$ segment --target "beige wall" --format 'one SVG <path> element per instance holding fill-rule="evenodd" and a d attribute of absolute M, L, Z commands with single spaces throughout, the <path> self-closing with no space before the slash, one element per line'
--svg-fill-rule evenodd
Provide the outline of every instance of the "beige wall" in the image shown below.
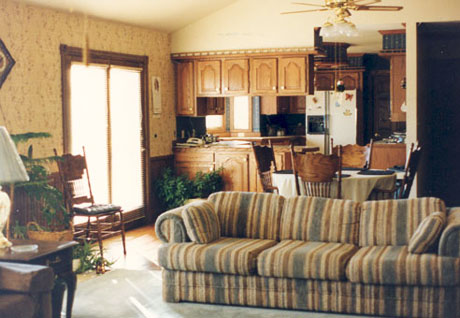
<path fill-rule="evenodd" d="M 304 8 L 292 5 L 290 0 L 241 0 L 172 34 L 172 52 L 178 52 L 254 48 L 266 48 L 313 46 L 313 27 L 322 25 L 329 14 L 323 12 L 288 15 L 279 15 L 283 11 L 291 11 Z M 404 10 L 397 12 L 352 12 L 352 21 L 357 25 L 396 23 L 407 22 L 407 78 L 408 82 L 407 95 L 407 103 L 408 107 L 407 118 L 408 142 L 416 140 L 416 66 L 416 22 L 460 20 L 460 0 L 385 0 L 380 4 L 387 5 L 404 5 Z M 320 1 L 309 1 L 313 3 L 319 3 Z"/>
<path fill-rule="evenodd" d="M 82 15 L 29 6 L 9 0 L 0 0 L 0 37 L 17 63 L 0 89 L 0 103 L 4 116 L 0 115 L 0 125 L 5 125 L 11 134 L 33 131 L 50 132 L 54 138 L 33 143 L 36 156 L 51 155 L 54 147 L 62 152 L 62 120 L 60 44 L 82 47 L 83 43 L 84 19 Z M 167 155 L 171 153 L 171 145 L 175 129 L 175 114 L 174 109 L 175 99 L 173 66 L 170 60 L 170 38 L 167 34 L 143 28 L 93 19 L 89 19 L 88 30 L 91 49 L 149 56 L 149 76 L 160 76 L 162 83 L 162 112 L 160 116 L 150 116 L 150 138 L 151 156 Z M 153 114 L 151 102 L 149 108 Z"/>

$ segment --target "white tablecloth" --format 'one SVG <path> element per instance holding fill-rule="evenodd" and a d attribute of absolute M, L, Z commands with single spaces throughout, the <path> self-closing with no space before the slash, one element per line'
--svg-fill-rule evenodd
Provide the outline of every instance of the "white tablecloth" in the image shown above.
<path fill-rule="evenodd" d="M 347 199 L 361 202 L 366 200 L 373 189 L 376 188 L 386 190 L 392 190 L 395 186 L 396 178 L 396 174 L 386 175 L 361 175 L 357 173 L 360 171 L 347 171 L 342 171 L 342 174 L 352 175 L 351 176 L 342 178 L 342 199 Z M 296 196 L 296 190 L 294 176 L 293 174 L 272 173 L 272 181 L 274 186 L 278 187 L 280 194 L 286 197 Z M 332 193 L 332 197 L 335 198 L 337 191 L 337 183 L 336 179 L 333 183 L 331 191 Z M 301 195 L 303 190 L 301 186 Z"/>

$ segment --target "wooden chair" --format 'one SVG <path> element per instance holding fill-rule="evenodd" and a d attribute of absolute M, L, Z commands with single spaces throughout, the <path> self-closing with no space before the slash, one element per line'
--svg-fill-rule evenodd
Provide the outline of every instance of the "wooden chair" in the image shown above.
<path fill-rule="evenodd" d="M 121 207 L 113 204 L 96 204 L 92 192 L 89 173 L 87 166 L 85 150 L 83 146 L 83 155 L 79 155 L 65 154 L 61 156 L 62 160 L 57 160 L 60 178 L 64 189 L 64 196 L 66 207 L 72 217 L 78 216 L 87 217 L 87 222 L 86 227 L 80 230 L 74 227 L 74 238 L 78 240 L 83 238 L 88 241 L 95 237 L 97 238 L 102 259 L 103 259 L 103 244 L 102 240 L 106 237 L 121 233 L 123 246 L 124 255 L 126 255 L 125 233 L 124 226 L 123 212 Z M 95 219 L 96 225 L 90 222 Z M 54 150 L 55 155 L 58 156 L 55 148 Z"/>
<path fill-rule="evenodd" d="M 273 193 L 274 191 L 279 192 L 277 187 L 274 187 L 272 183 L 272 172 L 277 170 L 276 164 L 273 147 L 269 140 L 269 145 L 265 146 L 252 144 L 252 147 L 255 158 L 258 174 L 260 178 L 264 192 Z"/>
<path fill-rule="evenodd" d="M 402 199 L 408 199 L 412 185 L 417 169 L 420 159 L 421 151 L 421 147 L 417 145 L 416 148 L 412 142 L 407 162 L 406 160 L 405 171 L 404 176 L 400 184 L 397 183 L 394 189 L 390 190 L 377 189 L 373 189 L 369 196 L 368 200 L 383 200 L 399 198 Z"/>
<path fill-rule="evenodd" d="M 341 198 L 341 186 L 342 182 L 341 171 L 341 146 L 338 146 L 338 154 L 324 155 L 320 153 L 296 153 L 291 145 L 292 164 L 295 180 L 297 195 L 301 195 L 299 177 L 300 177 L 304 192 L 306 196 L 327 197 L 331 198 L 331 188 L 333 180 L 336 174 L 338 175 L 338 179 L 337 198 Z"/>
<path fill-rule="evenodd" d="M 342 168 L 352 168 L 363 169 L 370 168 L 371 158 L 372 154 L 373 140 L 371 139 L 370 143 L 365 146 L 361 146 L 356 144 L 349 144 L 342 147 L 342 156 L 341 154 L 342 162 Z M 331 138 L 331 145 L 332 153 L 337 155 L 338 147 L 333 145 L 333 138 Z"/>
<path fill-rule="evenodd" d="M 401 185 L 399 189 L 399 198 L 408 198 L 410 193 L 411 188 L 415 177 L 420 160 L 421 154 L 421 146 L 417 145 L 416 147 L 414 143 L 411 144 L 410 152 L 408 158 L 406 162 L 404 177 L 403 177 Z"/>

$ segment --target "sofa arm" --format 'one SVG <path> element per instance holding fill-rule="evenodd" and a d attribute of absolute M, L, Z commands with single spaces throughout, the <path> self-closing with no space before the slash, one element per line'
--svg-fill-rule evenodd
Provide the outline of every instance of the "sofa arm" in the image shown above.
<path fill-rule="evenodd" d="M 167 211 L 160 215 L 156 221 L 155 225 L 155 229 L 157 237 L 162 241 L 166 243 L 173 243 L 186 242 L 190 241 L 190 240 L 186 232 L 185 224 L 184 224 L 181 213 L 185 206 L 183 206 L 178 208 Z"/>
<path fill-rule="evenodd" d="M 455 207 L 447 210 L 448 215 L 447 222 L 446 226 L 440 237 L 439 248 L 438 254 L 441 256 L 460 257 L 460 207 Z"/>

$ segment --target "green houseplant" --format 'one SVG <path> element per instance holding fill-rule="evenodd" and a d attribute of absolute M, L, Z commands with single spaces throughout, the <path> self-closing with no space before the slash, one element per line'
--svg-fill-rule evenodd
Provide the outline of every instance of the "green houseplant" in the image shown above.
<path fill-rule="evenodd" d="M 26 216 L 21 220 L 24 224 L 16 223 L 13 229 L 17 237 L 20 236 L 26 225 L 28 236 L 38 234 L 34 232 L 44 232 L 55 233 L 55 235 L 49 237 L 49 239 L 72 239 L 70 221 L 70 217 L 65 207 L 62 192 L 51 184 L 51 178 L 47 165 L 56 161 L 60 157 L 53 156 L 38 158 L 33 158 L 33 146 L 31 143 L 27 149 L 27 155 L 21 154 L 20 156 L 24 164 L 29 175 L 30 180 L 26 182 L 22 182 L 14 184 L 14 192 L 13 211 Z M 31 140 L 51 137 L 50 133 L 42 132 L 29 132 L 22 134 L 17 134 L 11 136 L 16 145 L 29 142 Z M 41 239 L 47 239 L 42 235 Z M 40 237 L 32 237 L 37 239 Z"/>
<path fill-rule="evenodd" d="M 209 172 L 198 172 L 192 180 L 188 179 L 185 175 L 175 175 L 171 169 L 166 169 L 160 177 L 155 183 L 155 187 L 159 198 L 167 209 L 172 209 L 183 205 L 188 200 L 194 198 L 207 198 L 211 193 L 219 191 L 223 189 L 223 179 L 221 175 L 222 168 Z"/>

